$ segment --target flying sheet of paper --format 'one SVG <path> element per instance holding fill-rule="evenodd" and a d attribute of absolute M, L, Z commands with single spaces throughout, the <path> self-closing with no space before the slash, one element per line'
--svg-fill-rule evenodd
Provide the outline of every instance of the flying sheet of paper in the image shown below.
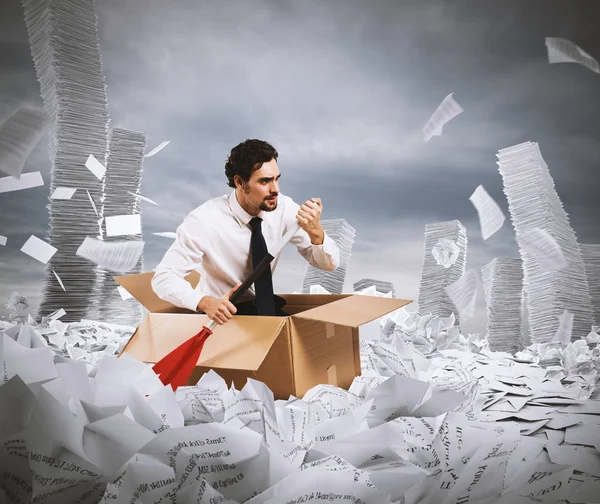
<path fill-rule="evenodd" d="M 0 235 L 0 246 L 5 246 L 7 242 L 7 237 L 2 235 Z"/>
<path fill-rule="evenodd" d="M 51 199 L 70 200 L 76 191 L 77 189 L 76 188 L 58 187 L 54 190 L 54 191 L 51 196 Z"/>
<path fill-rule="evenodd" d="M 456 116 L 463 112 L 463 108 L 457 103 L 453 97 L 453 93 L 449 93 L 444 99 L 427 122 L 423 129 L 423 138 L 424 142 L 428 142 L 433 136 L 441 136 L 443 130 L 443 126 Z"/>
<path fill-rule="evenodd" d="M 132 215 L 122 215 L 105 217 L 106 230 L 107 236 L 115 236 L 134 235 L 141 234 L 141 216 L 137 213 Z"/>
<path fill-rule="evenodd" d="M 91 153 L 85 163 L 86 168 L 92 172 L 99 180 L 102 180 L 105 174 L 106 170 L 105 166 L 96 159 Z"/>
<path fill-rule="evenodd" d="M 149 157 L 153 156 L 159 152 L 171 142 L 169 141 L 164 141 L 145 155 L 145 157 Z"/>
<path fill-rule="evenodd" d="M 557 63 L 578 63 L 586 67 L 596 73 L 600 73 L 600 67 L 598 61 L 591 56 L 571 41 L 562 38 L 546 37 L 545 42 L 548 53 L 548 59 L 550 64 Z"/>
<path fill-rule="evenodd" d="M 102 267 L 113 271 L 122 272 L 126 272 L 132 269 L 137 263 L 142 253 L 144 245 L 143 241 L 105 242 L 87 236 L 84 241 L 78 249 L 76 254 Z"/>
<path fill-rule="evenodd" d="M 19 178 L 12 176 L 4 177 L 0 178 L 0 193 L 10 192 L 14 191 L 27 189 L 44 185 L 44 182 L 40 172 L 30 172 L 23 174 Z"/>
<path fill-rule="evenodd" d="M 447 239 L 440 239 L 432 248 L 431 252 L 437 264 L 443 266 L 444 268 L 448 268 L 454 264 L 459 256 L 460 250 L 455 241 Z"/>
<path fill-rule="evenodd" d="M 63 290 L 64 291 L 66 292 L 66 290 L 62 281 L 54 269 L 52 269 L 52 271 L 58 282 Z"/>
<path fill-rule="evenodd" d="M 462 322 L 471 318 L 475 315 L 476 298 L 478 283 L 477 269 L 469 269 L 456 281 L 444 288 L 449 298 L 453 303 L 458 312 Z"/>
<path fill-rule="evenodd" d="M 95 203 L 91 195 L 87 189 L 86 188 L 86 192 L 93 209 L 96 215 L 99 216 L 99 214 Z"/>
<path fill-rule="evenodd" d="M 565 257 L 560 247 L 554 238 L 546 230 L 539 228 L 533 228 L 517 236 L 517 240 L 521 248 L 535 259 L 543 270 L 548 271 L 558 270 L 564 268 L 567 264 Z"/>
<path fill-rule="evenodd" d="M 8 119 L 0 127 L 0 171 L 12 176 L 16 177 L 20 176 L 28 158 L 43 134 L 48 117 L 43 109 L 36 109 L 24 107 L 19 109 Z"/>
<path fill-rule="evenodd" d="M 145 201 L 154 205 L 159 206 L 161 206 L 160 205 L 151 199 L 141 195 L 142 194 L 138 194 L 128 191 L 127 190 L 128 194 L 129 194 L 143 201 Z"/>
<path fill-rule="evenodd" d="M 151 234 L 162 237 L 176 239 L 177 236 L 175 232 L 156 232 Z"/>
<path fill-rule="evenodd" d="M 57 249 L 51 245 L 33 235 L 32 234 L 20 250 L 26 254 L 45 264 L 48 262 L 57 251 Z"/>
<path fill-rule="evenodd" d="M 469 199 L 474 206 L 478 214 L 479 218 L 482 236 L 483 240 L 487 240 L 491 236 L 497 232 L 503 225 L 506 218 L 500 207 L 492 197 L 487 192 L 483 186 L 479 185 Z"/>

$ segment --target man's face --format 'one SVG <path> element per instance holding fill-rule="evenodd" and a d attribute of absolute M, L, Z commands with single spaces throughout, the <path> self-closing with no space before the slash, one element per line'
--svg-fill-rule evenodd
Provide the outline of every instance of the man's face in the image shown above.
<path fill-rule="evenodd" d="M 278 168 L 276 160 L 272 159 L 271 161 L 263 163 L 261 168 L 253 172 L 248 182 L 245 186 L 242 191 L 238 191 L 239 200 L 243 207 L 252 215 L 256 215 L 261 211 L 274 211 L 277 207 L 277 197 L 279 193 L 279 179 L 281 175 Z"/>

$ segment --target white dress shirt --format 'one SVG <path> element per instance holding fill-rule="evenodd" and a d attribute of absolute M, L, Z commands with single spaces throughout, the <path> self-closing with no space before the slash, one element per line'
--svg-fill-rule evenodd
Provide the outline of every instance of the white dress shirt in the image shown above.
<path fill-rule="evenodd" d="M 231 194 L 211 199 L 189 213 L 177 230 L 175 241 L 167 251 L 156 269 L 152 281 L 152 288 L 158 296 L 174 305 L 196 311 L 199 301 L 206 295 L 220 297 L 247 278 L 252 271 L 251 249 L 250 244 L 252 231 L 249 222 L 253 217 L 244 210 L 237 200 L 234 189 Z M 262 231 L 268 250 L 272 250 L 296 219 L 299 206 L 290 198 L 279 193 L 277 209 L 270 212 L 263 211 L 258 215 L 262 220 Z M 322 270 L 333 271 L 339 264 L 339 250 L 334 240 L 325 234 L 323 245 L 313 245 L 306 231 L 300 228 L 290 241 L 311 265 Z M 201 279 L 195 290 L 184 278 L 189 272 L 200 269 Z M 244 301 L 255 297 L 254 284 L 241 299 Z M 272 273 L 276 268 L 280 254 L 271 262 Z"/>

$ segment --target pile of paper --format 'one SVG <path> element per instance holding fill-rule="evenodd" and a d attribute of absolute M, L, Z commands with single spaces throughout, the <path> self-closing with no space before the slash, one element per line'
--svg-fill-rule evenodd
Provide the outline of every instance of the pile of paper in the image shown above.
<path fill-rule="evenodd" d="M 593 323 L 600 326 L 600 244 L 580 244 L 580 248 L 588 283 L 590 294 L 592 309 Z"/>
<path fill-rule="evenodd" d="M 563 207 L 545 162 L 542 157 L 537 143 L 527 142 L 498 151 L 497 157 L 512 220 L 520 250 L 524 273 L 524 284 L 532 343 L 550 342 L 558 327 L 558 318 L 565 309 L 574 315 L 572 338 L 577 340 L 588 333 L 592 324 L 591 302 L 587 279 L 582 257 L 575 234 L 570 225 L 568 216 Z"/>
<path fill-rule="evenodd" d="M 513 353 L 522 349 L 521 344 L 522 325 L 523 279 L 522 261 L 518 259 L 504 258 L 495 258 L 481 269 L 484 288 L 487 312 L 487 330 L 489 345 L 492 350 Z"/>
<path fill-rule="evenodd" d="M 381 340 L 361 344 L 362 373 L 347 391 L 326 384 L 312 388 L 301 398 L 274 401 L 271 392 L 262 383 L 250 380 L 240 392 L 230 387 L 212 371 L 203 376 L 197 386 L 179 388 L 177 393 L 162 385 L 150 367 L 126 355 L 120 359 L 107 356 L 92 365 L 54 355 L 39 336 L 39 326 L 1 324 L 0 362 L 5 370 L 0 387 L 0 406 L 11 403 L 10 415 L 0 417 L 0 498 L 10 502 L 129 502 L 203 502 L 258 503 L 348 501 L 369 503 L 532 502 L 527 496 L 542 497 L 544 502 L 591 502 L 600 488 L 600 458 L 596 433 L 600 425 L 600 404 L 581 384 L 536 365 L 522 363 L 507 354 L 472 345 L 470 349 L 438 348 L 427 357 L 413 346 L 408 332 L 430 335 L 457 330 L 452 320 L 409 314 L 402 309 L 387 316 L 385 322 L 395 321 L 392 331 L 382 330 Z M 581 343 L 564 348 L 570 369 L 598 369 L 598 352 L 584 363 Z"/>
<path fill-rule="evenodd" d="M 443 317 L 448 316 L 455 311 L 455 307 L 445 291 L 446 287 L 460 279 L 465 272 L 466 262 L 467 241 L 466 228 L 457 220 L 433 223 L 425 225 L 424 251 L 418 300 L 419 311 L 424 314 L 429 313 L 435 316 Z M 448 266 L 440 262 L 439 258 L 442 254 L 438 251 L 439 247 L 453 242 L 454 247 L 458 248 L 458 252 L 452 256 L 450 247 L 450 253 L 444 255 L 449 259 L 451 255 L 453 262 Z"/>
<path fill-rule="evenodd" d="M 122 216 L 141 215 L 140 200 L 137 196 L 140 191 L 146 136 L 142 133 L 116 128 L 110 130 L 109 151 L 105 181 L 104 213 L 105 219 Z M 141 322 L 143 314 L 141 305 L 134 301 L 124 300 L 118 290 L 113 270 L 99 266 L 97 273 L 98 280 L 93 304 L 88 313 L 88 317 L 97 320 L 109 320 L 117 324 L 137 325 Z M 136 252 L 140 251 L 135 264 L 126 271 L 131 274 L 141 273 L 143 269 L 143 256 L 141 252 L 143 245 L 142 233 L 108 236 L 105 223 L 103 237 L 107 244 L 118 242 L 129 249 L 125 242 L 137 242 Z"/>
<path fill-rule="evenodd" d="M 355 237 L 355 229 L 344 219 L 331 219 L 321 221 L 322 226 L 326 234 L 335 241 L 339 249 L 340 257 L 340 265 L 333 271 L 323 271 L 308 264 L 303 282 L 302 293 L 306 294 L 309 293 L 311 285 L 320 285 L 333 294 L 341 294 L 343 290 L 345 279 Z"/>
<path fill-rule="evenodd" d="M 59 187 L 78 188 L 71 199 L 49 199 L 50 226 L 49 243 L 58 250 L 48 263 L 45 276 L 44 295 L 38 312 L 43 316 L 63 307 L 67 312 L 66 318 L 72 322 L 86 317 L 89 304 L 94 294 L 95 266 L 84 259 L 76 256 L 76 250 L 87 235 L 94 237 L 101 235 L 103 166 L 107 151 L 108 111 L 105 85 L 98 44 L 97 21 L 92 0 L 66 0 L 59 2 L 47 0 L 23 0 L 23 5 L 30 46 L 45 108 L 51 120 L 50 141 L 50 157 L 52 164 L 50 195 Z M 56 274 L 62 280 L 63 286 L 57 281 Z"/>
<path fill-rule="evenodd" d="M 392 282 L 372 279 L 366 278 L 358 281 L 353 284 L 353 291 L 362 291 L 367 288 L 374 286 L 377 293 L 382 294 L 386 294 L 391 293 L 391 297 L 395 297 L 394 287 Z"/>
<path fill-rule="evenodd" d="M 44 110 L 23 107 L 18 109 L 13 115 L 0 125 L 0 171 L 10 176 L 20 178 L 27 159 L 40 139 L 44 131 L 47 121 L 47 116 Z"/>

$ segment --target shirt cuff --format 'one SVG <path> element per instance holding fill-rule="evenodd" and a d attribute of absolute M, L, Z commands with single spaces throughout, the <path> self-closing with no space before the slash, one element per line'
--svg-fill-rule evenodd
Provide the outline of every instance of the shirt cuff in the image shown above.
<path fill-rule="evenodd" d="M 317 247 L 320 251 L 320 252 L 324 254 L 335 269 L 339 266 L 339 256 L 338 249 L 337 245 L 334 240 L 325 233 L 324 234 L 324 239 L 322 244 L 318 245 L 312 245 L 313 247 Z"/>
<path fill-rule="evenodd" d="M 198 312 L 198 304 L 202 298 L 208 294 L 208 293 L 200 291 L 193 290 L 184 300 L 184 307 L 194 312 Z"/>

